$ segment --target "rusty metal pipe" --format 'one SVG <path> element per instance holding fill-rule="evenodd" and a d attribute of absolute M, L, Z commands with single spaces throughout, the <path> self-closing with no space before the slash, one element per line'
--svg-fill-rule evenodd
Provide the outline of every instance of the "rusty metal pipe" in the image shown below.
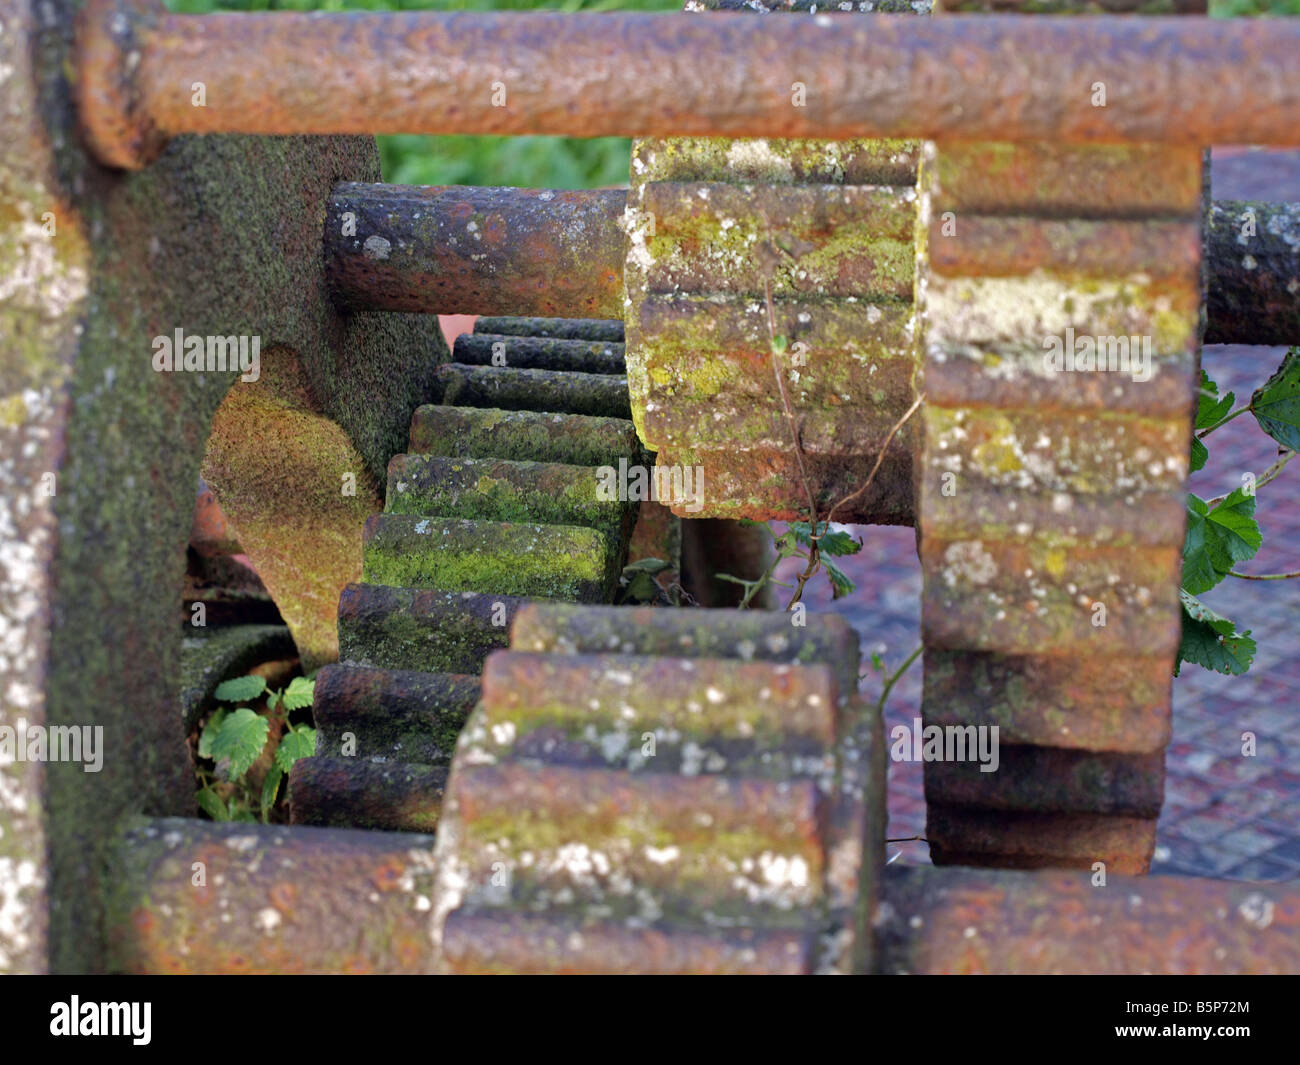
<path fill-rule="evenodd" d="M 1175 876 L 1111 877 L 1109 886 L 1098 888 L 1092 874 L 1052 870 L 1032 871 L 895 866 L 885 870 L 882 882 L 884 904 L 876 924 L 879 971 L 889 974 L 1180 974 L 1185 975 L 1294 973 L 1300 965 L 1300 882 L 1256 883 Z"/>
<path fill-rule="evenodd" d="M 356 309 L 425 312 L 610 319 L 623 317 L 624 234 L 619 226 L 627 194 L 622 189 L 578 192 L 509 188 L 429 187 L 343 183 L 334 188 L 326 216 L 324 239 L 327 276 L 338 301 Z"/>
<path fill-rule="evenodd" d="M 430 897 L 435 886 L 432 835 L 292 826 L 208 822 L 181 818 L 137 819 L 127 822 L 113 851 L 106 926 L 111 970 L 132 973 L 371 973 L 430 972 L 438 960 L 429 935 Z"/>
<path fill-rule="evenodd" d="M 1270 345 L 1300 344 L 1300 204 L 1235 201 L 1215 201 L 1206 220 L 1204 253 L 1208 263 L 1207 326 L 1205 342 Z"/>
<path fill-rule="evenodd" d="M 79 30 L 79 93 L 82 123 L 101 160 L 121 167 L 144 166 L 171 136 L 184 133 L 309 134 L 398 132 L 429 133 L 845 138 L 902 136 L 965 140 L 1300 144 L 1300 24 L 1294 20 L 1228 21 L 1199 18 L 958 16 L 932 20 L 883 15 L 869 19 L 818 15 L 757 19 L 741 14 L 383 13 L 174 15 L 113 0 L 89 0 Z"/>

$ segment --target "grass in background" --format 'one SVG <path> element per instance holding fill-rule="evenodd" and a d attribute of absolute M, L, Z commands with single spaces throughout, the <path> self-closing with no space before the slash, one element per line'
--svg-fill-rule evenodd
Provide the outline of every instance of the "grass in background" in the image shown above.
<path fill-rule="evenodd" d="M 514 186 L 572 189 L 627 184 L 631 142 L 624 138 L 593 138 L 388 135 L 377 137 L 385 181 L 398 184 Z M 558 10 L 563 11 L 678 11 L 682 0 L 459 0 L 167 0 L 168 9 L 180 13 L 205 13 L 215 11 L 319 10 L 414 11 Z M 1210 0 L 1210 12 L 1217 17 L 1300 15 L 1300 0 Z"/>

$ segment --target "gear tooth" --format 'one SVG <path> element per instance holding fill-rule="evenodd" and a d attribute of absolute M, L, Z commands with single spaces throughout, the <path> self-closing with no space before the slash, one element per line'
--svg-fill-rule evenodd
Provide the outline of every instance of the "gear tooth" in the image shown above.
<path fill-rule="evenodd" d="M 473 360 L 487 353 L 486 366 L 453 363 L 441 367 L 444 405 L 419 407 L 412 420 L 411 452 L 391 459 L 385 513 L 371 516 L 364 531 L 364 582 L 343 589 L 339 610 L 341 664 L 322 671 L 316 698 L 317 756 L 299 760 L 293 767 L 291 815 L 294 823 L 424 831 L 437 825 L 451 756 L 480 687 L 477 675 L 490 651 L 506 646 L 509 623 L 530 597 L 600 602 L 613 596 L 635 523 L 634 503 L 597 498 L 597 466 L 642 462 L 644 452 L 626 415 L 628 391 L 621 370 L 621 323 L 492 319 L 493 333 L 457 343 L 457 352 Z M 507 366 L 495 365 L 497 351 L 504 351 Z"/>
<path fill-rule="evenodd" d="M 486 366 L 511 366 L 516 368 L 555 371 L 570 371 L 599 374 L 625 374 L 624 343 L 567 338 L 551 338 L 505 334 L 486 334 L 477 330 L 473 333 L 463 334 L 456 339 L 453 352 L 453 361 L 458 364 Z"/>
<path fill-rule="evenodd" d="M 710 484 L 708 500 L 693 516 L 807 519 L 806 477 L 820 514 L 851 522 L 909 525 L 912 521 L 912 456 L 917 442 L 910 424 L 890 439 L 898 414 L 912 402 L 917 359 L 913 306 L 918 141 L 838 141 L 693 139 L 641 140 L 634 147 L 628 212 L 626 355 L 634 419 L 642 437 L 666 464 L 703 468 Z M 768 12 L 809 9 L 807 4 L 754 5 L 710 0 L 690 8 Z M 802 463 L 795 451 L 786 402 L 798 425 Z M 898 3 L 888 9 L 912 12 L 927 6 Z M 785 351 L 774 356 L 772 336 L 785 339 Z M 766 294 L 771 293 L 773 326 L 769 328 Z M 773 358 L 781 363 L 782 383 L 774 375 Z"/>
<path fill-rule="evenodd" d="M 289 774 L 290 810 L 293 823 L 329 827 L 346 827 L 428 833 L 436 827 L 448 774 L 448 767 L 415 764 L 404 761 L 384 762 L 361 758 L 333 758 L 319 755 L 296 760 Z"/>
<path fill-rule="evenodd" d="M 482 316 L 476 319 L 473 329 L 475 334 L 488 334 L 537 338 L 550 338 L 607 342 L 622 344 L 624 340 L 624 325 L 622 319 L 560 319 Z"/>
<path fill-rule="evenodd" d="M 455 871 L 456 887 L 442 942 L 449 964 L 458 971 L 849 971 L 870 966 L 870 933 L 858 920 L 872 909 L 884 832 L 880 724 L 856 698 L 841 694 L 838 677 L 857 675 L 856 640 L 833 622 L 801 642 L 761 641 L 790 626 L 786 617 L 756 619 L 733 611 L 658 612 L 699 616 L 648 628 L 637 623 L 636 610 L 535 604 L 520 618 L 515 645 L 533 649 L 542 633 L 554 633 L 557 650 L 496 652 L 485 664 L 482 695 L 453 764 L 439 846 L 440 867 Z M 578 649 L 604 631 L 612 641 L 637 643 L 636 653 L 589 653 Z M 764 649 L 762 657 L 725 651 L 753 643 Z M 680 637 L 692 628 L 708 636 L 684 646 Z"/>
<path fill-rule="evenodd" d="M 443 403 L 459 406 L 553 412 L 628 419 L 631 415 L 625 378 L 612 374 L 517 368 L 510 366 L 483 366 L 446 363 L 437 370 Z"/>
<path fill-rule="evenodd" d="M 383 669 L 349 663 L 324 666 L 317 675 L 313 713 L 317 736 L 316 753 L 337 758 L 354 757 L 435 765 L 448 765 L 462 726 L 478 700 L 481 686 L 478 676 Z"/>
<path fill-rule="evenodd" d="M 718 929 L 706 931 L 661 923 L 650 928 L 609 921 L 568 919 L 547 915 L 495 910 L 477 911 L 462 907 L 448 916 L 442 950 L 453 970 L 460 973 L 556 974 L 561 973 L 607 974 L 630 973 L 727 975 L 756 974 L 804 975 L 813 972 L 819 944 L 815 932 L 795 930 Z"/>

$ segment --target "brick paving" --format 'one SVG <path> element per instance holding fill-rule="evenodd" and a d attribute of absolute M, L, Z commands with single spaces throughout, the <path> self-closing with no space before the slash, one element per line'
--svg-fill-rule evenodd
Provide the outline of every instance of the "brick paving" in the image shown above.
<path fill-rule="evenodd" d="M 1209 605 L 1251 631 L 1259 646 L 1254 666 L 1244 678 L 1227 677 L 1188 665 L 1174 682 L 1173 739 L 1167 755 L 1166 803 L 1159 823 L 1153 872 L 1250 880 L 1282 880 L 1300 876 L 1300 581 L 1254 582 L 1229 579 L 1204 596 Z M 839 610 L 862 634 L 864 655 L 880 650 L 892 670 L 918 645 L 921 577 L 911 528 L 863 527 L 852 531 L 865 542 L 861 554 L 842 561 L 859 588 L 851 597 L 832 604 L 828 584 L 819 577 L 804 594 L 810 610 Z M 1300 201 L 1300 153 L 1223 149 L 1214 153 L 1212 183 L 1216 198 Z M 1256 514 L 1266 539 L 1257 557 L 1239 568 L 1256 574 L 1300 571 L 1300 468 L 1290 468 L 1260 491 Z M 1206 469 L 1192 476 L 1192 490 L 1206 499 L 1240 486 L 1242 472 L 1262 473 L 1276 457 L 1276 446 L 1247 414 L 1209 437 L 1211 456 Z M 1246 399 L 1278 366 L 1285 349 L 1231 346 L 1206 347 L 1202 364 L 1221 387 Z M 922 764 L 890 762 L 888 780 L 889 838 L 924 836 L 925 822 Z M 886 731 L 919 715 L 921 672 L 918 662 L 892 691 L 885 713 Z M 892 842 L 888 848 L 895 861 L 920 865 L 930 861 L 926 843 Z M 871 698 L 879 696 L 880 680 L 869 674 L 861 690 Z M 1242 755 L 1242 733 L 1255 734 L 1256 755 Z M 798 568 L 787 564 L 782 580 Z"/>

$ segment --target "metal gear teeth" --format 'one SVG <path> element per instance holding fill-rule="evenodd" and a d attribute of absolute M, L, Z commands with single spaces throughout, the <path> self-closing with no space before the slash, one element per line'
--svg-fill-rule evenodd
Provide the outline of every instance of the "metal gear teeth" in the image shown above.
<path fill-rule="evenodd" d="M 870 931 L 883 839 L 883 760 L 877 720 L 856 698 L 857 636 L 839 617 L 812 619 L 800 630 L 781 613 L 537 605 L 519 611 L 510 650 L 493 653 L 484 666 L 482 697 L 460 737 L 436 844 L 439 884 L 434 893 L 435 933 L 448 969 L 459 972 L 766 972 L 863 971 L 870 968 Z"/>
<path fill-rule="evenodd" d="M 630 245 L 625 269 L 628 376 L 638 433 L 666 464 L 703 467 L 709 489 L 702 517 L 805 518 L 808 498 L 774 370 L 766 297 L 770 291 L 775 334 L 788 342 L 780 357 L 783 386 L 798 428 L 810 488 L 821 514 L 854 494 L 876 464 L 895 419 L 911 403 L 916 357 L 912 310 L 917 141 L 732 140 L 701 138 L 636 141 L 626 219 Z M 891 440 L 868 492 L 836 513 L 837 520 L 895 524 L 911 523 L 913 430 L 907 426 Z M 743 5 L 761 13 L 801 9 L 799 4 Z M 687 5 L 690 10 L 736 7 L 720 1 Z"/>
<path fill-rule="evenodd" d="M 1179 583 L 1184 532 L 1184 491 L 1197 383 L 1201 273 L 1202 160 L 1200 150 L 1151 146 L 927 145 L 921 166 L 917 309 L 925 328 L 923 442 L 916 473 L 918 547 L 923 567 L 924 723 L 943 727 L 998 726 L 1001 751 L 997 772 L 981 772 L 977 762 L 926 763 L 927 835 L 937 864 L 1093 867 L 1097 861 L 1118 872 L 1147 871 L 1163 796 L 1164 750 L 1170 735 L 1171 674 L 1180 637 Z M 1044 362 L 1054 338 L 1072 355 L 1091 344 L 1111 370 L 1056 368 Z M 1130 360 L 1149 344 L 1150 377 L 1132 360 L 1120 370 L 1120 342 Z"/>
<path fill-rule="evenodd" d="M 321 669 L 317 683 L 318 755 L 297 761 L 291 774 L 291 813 L 294 823 L 429 832 L 437 823 L 456 737 L 478 698 L 483 659 L 492 649 L 506 646 L 509 622 L 532 598 L 606 602 L 614 593 L 635 523 L 635 504 L 597 499 L 595 466 L 639 461 L 642 451 L 627 413 L 621 340 L 586 338 L 611 335 L 611 322 L 481 319 L 476 333 L 458 338 L 451 363 L 441 368 L 444 404 L 420 407 L 413 417 L 409 450 L 389 463 L 385 512 L 371 517 L 365 528 L 363 582 L 343 589 L 339 610 L 341 662 Z M 540 328 L 547 336 L 520 334 Z"/>

